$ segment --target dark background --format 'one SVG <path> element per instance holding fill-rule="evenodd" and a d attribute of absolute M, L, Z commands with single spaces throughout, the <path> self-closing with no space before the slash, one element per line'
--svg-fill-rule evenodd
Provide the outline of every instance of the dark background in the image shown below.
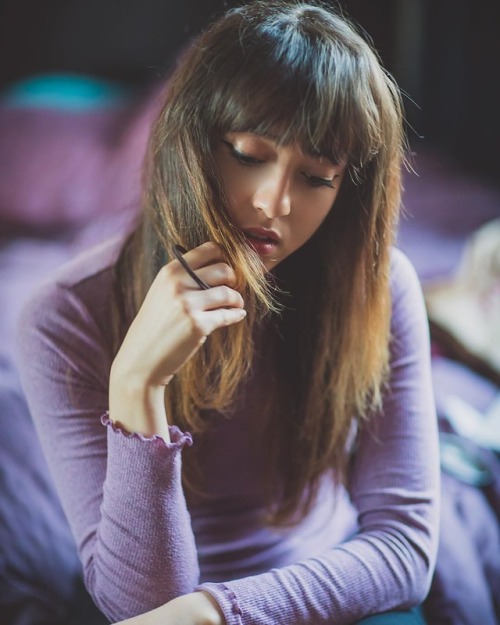
<path fill-rule="evenodd" d="M 498 182 L 498 147 L 500 143 L 499 103 L 500 23 L 498 16 L 498 0 L 343 0 L 338 3 L 369 32 L 386 66 L 395 76 L 406 94 L 405 103 L 411 141 L 415 147 L 431 145 L 450 155 L 460 166 Z M 214 15 L 228 7 L 244 3 L 226 0 L 7 0 L 0 0 L 0 87 L 24 77 L 41 72 L 72 72 L 90 74 L 140 88 L 165 75 L 176 51 Z"/>

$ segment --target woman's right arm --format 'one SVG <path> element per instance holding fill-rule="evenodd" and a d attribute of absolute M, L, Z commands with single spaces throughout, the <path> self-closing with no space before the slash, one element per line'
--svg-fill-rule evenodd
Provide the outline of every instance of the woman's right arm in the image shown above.
<path fill-rule="evenodd" d="M 109 283 L 102 283 L 102 273 L 77 282 L 65 278 L 43 288 L 27 307 L 20 321 L 20 368 L 31 411 L 67 517 L 76 540 L 87 586 L 98 606 L 111 620 L 116 621 L 145 612 L 192 591 L 198 582 L 198 566 L 195 542 L 181 484 L 181 456 L 183 448 L 191 443 L 190 436 L 179 431 L 172 423 L 165 432 L 147 428 L 161 426 L 164 413 L 140 409 L 129 401 L 125 366 L 116 367 L 111 361 L 109 331 Z M 167 375 L 167 379 L 144 376 L 151 382 L 165 382 L 195 349 L 201 338 L 193 339 L 194 348 L 177 329 L 178 342 L 172 358 L 150 360 L 159 364 L 158 373 Z M 137 322 L 120 351 L 122 357 L 136 349 L 138 366 L 147 347 L 142 326 L 151 324 L 162 289 L 158 288 L 140 327 Z M 111 368 L 117 374 L 114 380 L 112 406 L 108 405 L 109 377 Z M 107 415 L 109 406 L 113 411 L 104 428 L 100 417 Z M 190 277 L 179 272 L 178 277 L 188 285 Z M 153 341 L 155 333 L 148 328 L 147 336 Z M 135 385 L 137 379 L 130 379 L 131 388 Z"/>
<path fill-rule="evenodd" d="M 239 322 L 245 317 L 243 298 L 233 289 L 236 279 L 233 271 L 223 260 L 219 246 L 212 242 L 208 242 L 186 253 L 184 258 L 200 278 L 213 287 L 202 291 L 177 260 L 163 267 L 154 281 L 136 317 L 132 323 L 112 366 L 110 378 L 110 418 L 130 432 L 139 432 L 148 436 L 156 434 L 170 441 L 164 404 L 164 393 L 165 387 L 179 368 L 198 350 L 208 335 L 218 328 Z"/>

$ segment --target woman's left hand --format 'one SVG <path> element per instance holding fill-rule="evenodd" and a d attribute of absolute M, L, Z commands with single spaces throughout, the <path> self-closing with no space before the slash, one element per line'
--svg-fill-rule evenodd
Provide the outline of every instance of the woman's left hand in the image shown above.
<path fill-rule="evenodd" d="M 215 600 L 208 593 L 202 592 L 194 592 L 186 595 L 180 596 L 157 608 L 141 615 L 127 619 L 116 624 L 117 625 L 225 625 L 225 620 L 223 615 Z"/>

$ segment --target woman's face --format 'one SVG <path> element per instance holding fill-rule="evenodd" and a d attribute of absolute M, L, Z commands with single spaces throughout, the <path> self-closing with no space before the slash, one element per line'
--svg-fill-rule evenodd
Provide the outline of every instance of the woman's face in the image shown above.
<path fill-rule="evenodd" d="M 314 234 L 328 214 L 337 196 L 345 170 L 345 163 L 334 163 L 323 157 L 303 153 L 298 146 L 279 147 L 272 139 L 249 133 L 235 133 L 225 134 L 217 145 L 215 155 L 217 170 L 226 194 L 230 216 L 234 224 L 243 231 L 250 245 L 256 250 L 268 271 L 297 250 Z"/>

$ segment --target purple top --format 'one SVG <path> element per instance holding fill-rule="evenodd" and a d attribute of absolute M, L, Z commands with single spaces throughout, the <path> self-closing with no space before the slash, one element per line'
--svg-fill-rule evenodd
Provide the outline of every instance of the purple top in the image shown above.
<path fill-rule="evenodd" d="M 67 265 L 31 299 L 20 320 L 20 350 L 22 378 L 31 410 L 66 513 L 77 542 L 87 586 L 101 610 L 115 622 L 157 607 L 177 596 L 200 588 L 210 593 L 220 605 L 228 625 L 325 625 L 350 623 L 367 614 L 411 606 L 422 601 L 429 587 L 437 550 L 439 474 L 436 421 L 431 380 L 427 321 L 418 279 L 408 260 L 395 249 L 391 271 L 393 300 L 390 385 L 385 395 L 383 410 L 360 435 L 349 491 L 335 493 L 329 478 L 325 477 L 312 512 L 296 527 L 280 529 L 267 527 L 264 521 L 264 496 L 266 437 L 258 418 L 258 399 L 269 381 L 257 359 L 265 359 L 267 341 L 261 341 L 253 376 L 240 390 L 232 420 L 217 414 L 206 444 L 199 447 L 210 498 L 185 497 L 181 483 L 182 454 L 196 451 L 191 436 L 175 427 L 175 416 L 171 416 L 171 444 L 158 437 L 148 438 L 120 431 L 107 420 L 109 374 L 112 358 L 109 327 L 112 268 L 122 241 L 114 240 L 98 247 Z"/>

